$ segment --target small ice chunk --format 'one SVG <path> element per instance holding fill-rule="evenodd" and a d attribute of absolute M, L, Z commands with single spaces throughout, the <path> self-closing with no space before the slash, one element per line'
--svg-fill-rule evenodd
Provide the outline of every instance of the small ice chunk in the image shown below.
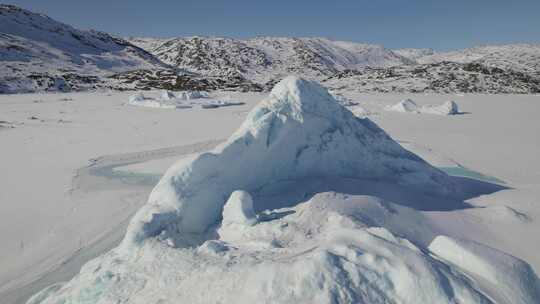
<path fill-rule="evenodd" d="M 181 91 L 183 92 L 179 92 L 176 98 L 178 98 L 182 100 L 188 100 L 204 98 L 208 98 L 209 96 L 208 92 L 202 91 Z"/>
<path fill-rule="evenodd" d="M 137 93 L 129 97 L 129 103 L 132 104 L 142 101 L 143 101 L 147 98 L 141 93 Z"/>
<path fill-rule="evenodd" d="M 428 114 L 445 115 L 454 115 L 459 114 L 459 111 L 457 103 L 453 101 L 448 101 L 443 104 L 436 106 L 428 106 L 422 107 L 421 112 L 424 113 Z"/>
<path fill-rule="evenodd" d="M 459 114 L 458 104 L 453 101 L 448 101 L 440 105 L 427 105 L 420 107 L 411 99 L 405 99 L 394 105 L 385 107 L 385 110 L 406 113 L 428 114 L 443 115 L 454 115 Z"/>
<path fill-rule="evenodd" d="M 255 224 L 257 221 L 253 207 L 253 201 L 251 196 L 247 191 L 237 190 L 232 193 L 226 203 L 223 210 L 223 225 L 234 224 L 238 224 L 251 226 Z"/>
<path fill-rule="evenodd" d="M 416 103 L 413 100 L 409 99 L 405 99 L 396 104 L 392 106 L 388 106 L 385 108 L 387 111 L 391 111 L 407 113 L 418 113 L 418 107 Z"/>

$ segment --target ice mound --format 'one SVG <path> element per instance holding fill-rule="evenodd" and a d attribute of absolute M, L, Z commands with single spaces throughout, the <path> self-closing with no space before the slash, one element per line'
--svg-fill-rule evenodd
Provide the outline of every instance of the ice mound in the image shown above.
<path fill-rule="evenodd" d="M 225 204 L 223 209 L 221 225 L 217 232 L 221 238 L 234 239 L 238 237 L 242 238 L 242 231 L 248 229 L 258 222 L 253 205 L 253 200 L 250 194 L 245 191 L 238 190 L 233 192 Z"/>
<path fill-rule="evenodd" d="M 86 264 L 79 275 L 67 284 L 43 291 L 32 299 L 28 304 L 79 303 L 158 303 L 162 304 L 183 303 L 365 303 L 375 304 L 392 303 L 415 304 L 494 303 L 506 304 L 535 303 L 538 279 L 527 265 L 516 259 L 485 247 L 477 248 L 446 241 L 444 237 L 437 238 L 429 249 L 421 248 L 384 227 L 370 227 L 369 222 L 375 219 L 409 223 L 410 227 L 418 227 L 419 221 L 412 221 L 408 214 L 416 212 L 370 196 L 350 196 L 329 192 L 319 194 L 308 201 L 291 208 L 276 210 L 274 218 L 236 232 L 233 239 L 223 237 L 218 240 L 209 240 L 195 248 L 174 249 L 159 243 L 145 243 L 136 260 L 127 260 L 118 251 L 112 251 L 101 257 Z M 463 251 L 465 259 L 462 266 L 487 267 L 480 270 L 453 265 L 458 261 L 452 255 Z M 476 257 L 476 250 L 481 251 L 487 259 Z M 488 274 L 484 279 L 476 279 L 477 273 Z M 497 277 L 496 286 L 491 280 Z"/>
<path fill-rule="evenodd" d="M 409 99 L 405 99 L 401 101 L 394 105 L 385 107 L 385 110 L 406 113 L 418 113 L 418 107 L 416 103 L 413 100 Z"/>
<path fill-rule="evenodd" d="M 173 104 L 164 103 L 160 101 L 151 99 L 146 99 L 148 100 L 144 100 L 135 102 L 128 103 L 129 105 L 143 107 L 151 108 L 170 109 L 183 108 L 187 108 L 183 107 Z M 190 107 L 186 107 L 188 108 L 190 108 Z"/>
<path fill-rule="evenodd" d="M 153 98 L 147 97 L 141 93 L 137 93 L 129 97 L 127 105 L 138 106 L 156 108 L 176 108 L 175 104 L 169 103 L 165 103 L 160 100 L 157 100 Z"/>
<path fill-rule="evenodd" d="M 161 93 L 161 100 L 168 100 L 175 99 L 176 97 L 174 93 L 170 91 L 166 90 L 163 90 Z"/>
<path fill-rule="evenodd" d="M 185 100 L 188 100 L 205 98 L 209 98 L 209 93 L 205 91 L 188 91 L 172 92 L 167 90 L 163 90 L 161 94 L 161 100 L 171 100 L 175 99 L 187 101 Z"/>
<path fill-rule="evenodd" d="M 432 105 L 425 106 L 420 109 L 420 112 L 428 114 L 445 115 L 454 115 L 459 114 L 458 104 L 453 101 L 448 101 L 440 105 L 436 106 Z"/>
<path fill-rule="evenodd" d="M 453 192 L 453 185 L 447 175 L 431 166 L 420 158 L 404 149 L 367 118 L 359 119 L 341 105 L 324 89 L 316 83 L 290 76 L 278 83 L 267 98 L 252 110 L 240 128 L 224 143 L 211 152 L 202 154 L 189 163 L 184 162 L 169 169 L 151 193 L 148 203 L 140 209 L 131 222 L 122 245 L 127 248 L 138 247 L 145 239 L 164 234 L 169 238 L 178 239 L 183 234 L 201 234 L 221 219 L 222 210 L 227 198 L 235 190 L 242 189 L 255 195 L 273 187 L 279 188 L 280 181 L 297 181 L 313 177 L 340 177 L 383 180 L 441 194 L 447 194 Z"/>
<path fill-rule="evenodd" d="M 173 109 L 180 109 L 199 108 L 208 109 L 229 106 L 242 105 L 245 103 L 235 101 L 228 99 L 216 99 L 210 98 L 209 93 L 202 91 L 191 91 L 173 92 L 166 90 L 162 90 L 158 98 L 146 97 L 141 92 L 129 97 L 128 105 L 156 108 Z"/>
<path fill-rule="evenodd" d="M 129 97 L 129 101 L 128 102 L 132 104 L 135 103 L 140 102 L 145 100 L 146 98 L 142 93 L 138 93 Z"/>
<path fill-rule="evenodd" d="M 454 115 L 459 114 L 458 104 L 453 101 L 448 101 L 440 105 L 428 105 L 420 107 L 411 99 L 405 99 L 394 105 L 385 107 L 385 111 L 391 111 L 405 113 L 427 114 L 444 115 Z"/>
<path fill-rule="evenodd" d="M 208 92 L 202 91 L 181 91 L 176 94 L 176 98 L 184 100 L 198 99 L 201 98 L 209 98 L 209 96 Z"/>
<path fill-rule="evenodd" d="M 227 201 L 224 207 L 223 212 L 223 216 L 222 225 L 228 225 L 233 224 L 242 225 L 246 225 L 250 226 L 255 224 L 257 221 L 253 207 L 253 201 L 251 195 L 245 191 L 238 190 L 233 192 Z"/>

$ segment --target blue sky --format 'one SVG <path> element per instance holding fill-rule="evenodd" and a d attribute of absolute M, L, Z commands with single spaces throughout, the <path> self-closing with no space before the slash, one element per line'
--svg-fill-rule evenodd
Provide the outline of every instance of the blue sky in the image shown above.
<path fill-rule="evenodd" d="M 48 15 L 60 21 L 82 28 L 93 28 L 124 36 L 149 36 L 166 37 L 199 35 L 243 38 L 263 35 L 274 36 L 320 36 L 335 39 L 381 44 L 390 48 L 413 47 L 429 47 L 439 50 L 455 49 L 482 44 L 493 44 L 523 42 L 540 42 L 540 0 L 458 0 L 450 1 L 434 0 L 430 1 L 412 0 L 329 0 L 323 1 L 285 0 L 216 0 L 212 1 L 164 0 L 145 1 L 133 0 L 7 0 L 6 2 Z"/>

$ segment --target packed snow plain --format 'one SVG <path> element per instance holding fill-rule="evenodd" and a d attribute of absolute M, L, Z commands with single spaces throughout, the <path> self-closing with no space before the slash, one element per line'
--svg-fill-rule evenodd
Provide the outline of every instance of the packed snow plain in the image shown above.
<path fill-rule="evenodd" d="M 159 109 L 126 105 L 132 93 L 112 92 L 8 95 L 0 96 L 3 125 L 0 134 L 3 144 L 2 207 L 1 296 L 9 303 L 22 303 L 41 288 L 53 286 L 32 299 L 36 303 L 50 303 L 63 297 L 69 302 L 108 303 L 123 299 L 135 303 L 165 303 L 180 299 L 190 302 L 246 301 L 295 302 L 331 302 L 366 301 L 371 304 L 388 299 L 403 303 L 463 302 L 532 303 L 538 300 L 538 282 L 534 272 L 540 270 L 538 227 L 540 187 L 540 155 L 538 95 L 421 95 L 361 94 L 343 91 L 351 111 L 374 121 L 404 148 L 422 157 L 434 167 L 458 169 L 453 173 L 479 172 L 493 179 L 436 178 L 443 188 L 457 184 L 464 196 L 451 200 L 407 190 L 412 185 L 381 180 L 358 182 L 354 175 L 336 182 L 334 175 L 292 183 L 298 176 L 279 177 L 284 181 L 259 193 L 248 183 L 240 189 L 213 189 L 224 193 L 203 211 L 187 207 L 178 208 L 191 216 L 179 218 L 177 226 L 169 223 L 170 217 L 157 218 L 155 227 L 137 223 L 152 223 L 150 214 L 171 214 L 170 206 L 148 203 L 144 208 L 154 211 L 137 213 L 126 238 L 116 250 L 129 218 L 146 202 L 148 194 L 161 175 L 178 159 L 183 159 L 167 172 L 149 201 L 175 201 L 169 182 L 184 180 L 176 175 L 202 156 L 196 155 L 221 143 L 214 153 L 223 153 L 232 143 L 245 141 L 256 115 L 247 113 L 263 100 L 264 93 L 224 93 L 245 104 L 221 108 Z M 381 154 L 377 138 L 359 150 L 364 156 L 351 159 L 347 153 L 329 153 L 329 163 L 334 169 L 344 161 L 365 174 L 361 178 L 378 173 L 377 156 L 365 167 L 367 157 Z M 422 107 L 455 100 L 462 115 L 449 116 L 386 111 L 386 107 L 409 98 Z M 269 155 L 262 149 L 243 155 L 251 169 L 233 175 L 236 179 L 257 180 L 256 172 L 268 167 Z M 286 114 L 287 107 L 278 108 L 276 124 L 295 133 L 290 121 L 320 125 L 302 111 Z M 105 255 L 84 266 L 83 271 L 68 284 L 52 284 L 70 280 L 82 263 L 100 253 Z M 391 144 L 393 150 L 381 159 L 401 156 L 415 161 L 415 157 Z M 284 136 L 291 141 L 274 152 L 304 144 L 296 137 Z M 189 197 L 206 198 L 194 188 L 186 188 Z M 345 121 L 352 121 L 350 113 L 335 121 L 341 130 Z M 273 139 L 279 140 L 287 133 L 274 126 Z M 254 145 L 268 146 L 267 138 L 254 137 Z M 321 141 L 332 151 L 333 138 L 321 137 Z M 422 173 L 411 180 L 422 185 L 427 182 Z M 435 172 L 429 165 L 420 163 L 420 172 Z M 177 229 L 186 231 L 204 222 L 204 226 L 182 235 Z M 308 93 L 307 103 L 321 94 Z M 380 132 L 369 124 L 366 133 Z M 236 163 L 228 158 L 227 165 L 232 168 Z M 259 177 L 273 177 L 271 170 Z M 228 144 L 221 142 L 234 133 Z M 83 254 L 97 248 L 92 256 Z M 342 111 L 330 106 L 334 114 Z"/>

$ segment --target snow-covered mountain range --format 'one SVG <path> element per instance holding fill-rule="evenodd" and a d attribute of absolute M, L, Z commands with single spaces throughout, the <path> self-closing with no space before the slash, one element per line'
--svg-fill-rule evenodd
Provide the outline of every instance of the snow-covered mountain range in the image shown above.
<path fill-rule="evenodd" d="M 214 37 L 160 38 L 120 38 L 101 32 L 90 30 L 79 30 L 41 14 L 34 13 L 11 5 L 0 5 L 0 93 L 40 91 L 63 91 L 101 88 L 124 89 L 199 89 L 268 90 L 283 77 L 292 74 L 324 82 L 339 79 L 340 83 L 333 87 L 353 86 L 357 91 L 516 93 L 540 93 L 540 45 L 524 44 L 479 47 L 448 52 L 436 52 L 431 49 L 405 49 L 391 50 L 379 45 L 330 40 L 325 38 L 302 38 L 260 37 L 249 39 L 239 39 Z"/>
<path fill-rule="evenodd" d="M 297 38 L 261 37 L 244 40 L 228 38 L 204 37 L 192 37 L 188 38 L 177 38 L 161 40 L 140 38 L 134 38 L 129 41 L 146 49 L 164 62 L 177 67 L 192 70 L 206 75 L 217 76 L 239 75 L 258 83 L 265 83 L 282 78 L 292 73 L 300 74 L 311 77 L 323 78 L 344 70 L 362 68 L 367 66 L 382 67 L 411 64 L 415 62 L 386 49 L 382 46 L 330 40 L 323 38 Z"/>
<path fill-rule="evenodd" d="M 518 72 L 529 73 L 540 77 L 540 44 L 511 44 L 509 45 L 504 45 L 482 46 L 460 50 L 437 53 L 426 53 L 422 56 L 417 57 L 416 61 L 421 64 L 426 63 L 436 63 L 446 61 L 461 63 L 475 63 L 484 65 L 490 67 L 494 67 Z M 408 56 L 402 52 L 397 52 L 404 56 Z"/>
<path fill-rule="evenodd" d="M 105 33 L 91 30 L 87 31 L 79 30 L 41 14 L 37 14 L 11 5 L 0 5 L 0 92 L 22 92 L 26 91 L 83 89 L 82 87 L 91 88 L 100 81 L 97 77 L 112 73 L 144 68 L 149 69 L 162 68 L 166 67 L 161 61 L 142 49 L 133 45 L 125 40 Z"/>

